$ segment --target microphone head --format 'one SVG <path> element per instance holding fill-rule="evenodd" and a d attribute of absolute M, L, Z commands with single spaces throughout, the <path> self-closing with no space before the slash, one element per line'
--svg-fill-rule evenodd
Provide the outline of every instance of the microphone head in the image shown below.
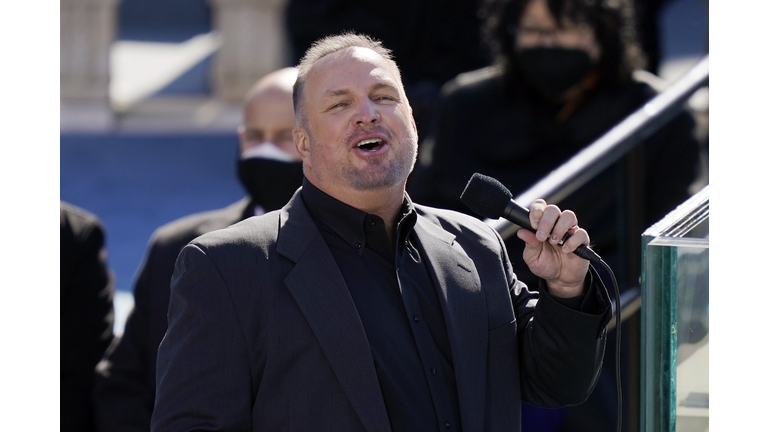
<path fill-rule="evenodd" d="M 502 183 L 491 177 L 483 175 L 479 173 L 475 173 L 470 179 L 460 197 L 460 201 L 469 207 L 472 211 L 485 218 L 493 219 L 497 219 L 501 218 L 507 205 L 512 199 L 512 194 Z"/>

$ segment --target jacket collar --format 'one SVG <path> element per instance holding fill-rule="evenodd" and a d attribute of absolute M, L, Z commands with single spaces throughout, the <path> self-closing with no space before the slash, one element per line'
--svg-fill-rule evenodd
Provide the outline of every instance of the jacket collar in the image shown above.
<path fill-rule="evenodd" d="M 277 252 L 294 262 L 295 266 L 285 279 L 285 283 L 306 318 L 335 374 L 366 429 L 370 432 L 383 432 L 391 430 L 365 331 L 345 282 L 326 243 L 304 205 L 299 189 L 285 207 L 281 210 L 280 231 L 277 244 Z"/>

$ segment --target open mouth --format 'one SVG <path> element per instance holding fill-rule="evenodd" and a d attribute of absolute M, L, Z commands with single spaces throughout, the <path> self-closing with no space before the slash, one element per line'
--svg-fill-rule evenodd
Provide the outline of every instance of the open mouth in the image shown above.
<path fill-rule="evenodd" d="M 384 144 L 383 140 L 376 138 L 371 139 L 366 139 L 359 142 L 356 147 L 362 150 L 372 152 L 377 150 L 381 148 Z"/>

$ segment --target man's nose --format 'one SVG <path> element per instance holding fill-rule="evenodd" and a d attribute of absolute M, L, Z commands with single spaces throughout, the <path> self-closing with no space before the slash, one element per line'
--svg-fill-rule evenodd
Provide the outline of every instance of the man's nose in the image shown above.
<path fill-rule="evenodd" d="M 365 101 L 360 104 L 360 109 L 358 110 L 356 122 L 358 124 L 377 123 L 381 118 L 376 105 L 371 101 Z"/>

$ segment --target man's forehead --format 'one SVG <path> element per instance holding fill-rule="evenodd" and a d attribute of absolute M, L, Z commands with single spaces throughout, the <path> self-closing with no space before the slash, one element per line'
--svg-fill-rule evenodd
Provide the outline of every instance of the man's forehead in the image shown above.
<path fill-rule="evenodd" d="M 279 89 L 272 89 L 256 95 L 246 104 L 243 113 L 245 124 L 264 123 L 268 124 L 293 123 L 295 120 L 291 94 Z"/>
<path fill-rule="evenodd" d="M 353 73 L 354 68 L 350 67 L 350 63 L 356 63 L 368 66 L 366 74 L 384 82 L 388 82 L 394 86 L 398 86 L 399 82 L 396 67 L 393 62 L 385 59 L 380 55 L 374 51 L 368 48 L 358 47 L 352 47 L 328 55 L 320 59 L 309 72 L 307 76 L 307 82 L 314 81 L 319 77 L 326 78 L 322 81 L 327 81 L 327 78 L 332 78 L 331 81 L 336 81 L 332 79 L 337 77 L 341 84 L 344 82 L 344 76 Z M 332 70 L 335 73 L 324 73 Z"/>
<path fill-rule="evenodd" d="M 271 110 L 279 110 L 284 111 L 288 108 L 293 109 L 291 94 L 279 89 L 274 88 L 254 95 L 245 106 L 245 111 L 248 113 L 253 113 Z"/>
<path fill-rule="evenodd" d="M 248 105 L 257 105 L 272 104 L 286 101 L 291 102 L 292 100 L 292 89 L 287 89 L 275 86 L 271 86 L 254 93 L 248 101 Z"/>

